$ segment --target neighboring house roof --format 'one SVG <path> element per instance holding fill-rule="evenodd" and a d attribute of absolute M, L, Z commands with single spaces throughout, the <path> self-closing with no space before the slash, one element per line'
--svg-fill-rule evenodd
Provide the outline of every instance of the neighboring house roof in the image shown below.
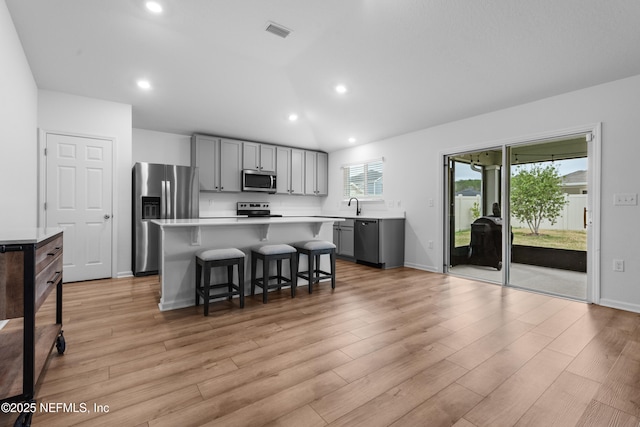
<path fill-rule="evenodd" d="M 580 170 L 567 174 L 562 177 L 562 186 L 568 186 L 587 185 L 587 170 Z"/>

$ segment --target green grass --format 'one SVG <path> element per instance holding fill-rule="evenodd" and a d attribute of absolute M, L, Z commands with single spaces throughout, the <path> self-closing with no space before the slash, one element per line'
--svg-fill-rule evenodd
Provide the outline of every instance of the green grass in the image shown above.
<path fill-rule="evenodd" d="M 566 230 L 540 230 L 540 234 L 536 236 L 531 234 L 529 228 L 513 228 L 514 237 L 513 242 L 514 245 L 530 246 L 587 251 L 587 236 L 586 231 Z M 456 247 L 470 245 L 471 230 L 456 231 L 455 238 Z"/>

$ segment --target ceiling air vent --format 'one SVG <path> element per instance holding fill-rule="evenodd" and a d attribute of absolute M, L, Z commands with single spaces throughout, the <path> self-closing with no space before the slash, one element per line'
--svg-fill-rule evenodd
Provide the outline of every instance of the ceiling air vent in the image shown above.
<path fill-rule="evenodd" d="M 272 22 L 268 22 L 265 30 L 271 33 L 280 37 L 285 38 L 292 32 L 288 29 L 278 24 Z"/>

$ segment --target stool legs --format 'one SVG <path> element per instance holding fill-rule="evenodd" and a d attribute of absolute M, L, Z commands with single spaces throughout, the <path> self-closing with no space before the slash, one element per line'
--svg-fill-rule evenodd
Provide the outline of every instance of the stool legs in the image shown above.
<path fill-rule="evenodd" d="M 204 316 L 208 316 L 209 312 L 209 302 L 210 288 L 211 268 L 208 267 L 204 269 L 204 277 L 203 292 L 205 297 L 204 298 Z"/>
<path fill-rule="evenodd" d="M 198 306 L 202 297 L 203 301 L 204 311 L 204 316 L 209 316 L 209 303 L 211 299 L 221 298 L 227 296 L 227 300 L 232 300 L 233 295 L 238 295 L 240 308 L 244 308 L 244 257 L 231 260 L 214 261 L 204 262 L 198 259 L 196 262 L 196 268 L 195 305 Z M 211 285 L 212 268 L 216 267 L 226 267 L 227 283 Z M 210 294 L 211 290 L 217 288 L 226 288 L 227 293 L 218 296 Z M 234 264 L 238 269 L 238 285 L 233 284 L 233 270 Z"/>
<path fill-rule="evenodd" d="M 296 293 L 297 283 L 297 255 L 296 253 L 292 253 L 289 258 L 290 266 L 291 288 L 291 294 L 292 298 L 294 298 Z"/>
<path fill-rule="evenodd" d="M 331 275 L 331 285 L 332 289 L 335 289 L 336 283 L 336 255 L 335 251 L 331 251 L 333 252 L 330 252 Z"/>
<path fill-rule="evenodd" d="M 291 298 L 295 297 L 297 278 L 297 256 L 296 252 L 280 255 L 276 258 L 255 253 L 252 253 L 251 266 L 251 296 L 255 295 L 255 287 L 259 285 L 262 289 L 263 304 L 268 303 L 268 292 L 269 288 L 276 288 L 280 290 L 283 285 L 290 285 L 291 289 Z M 287 278 L 282 275 L 282 260 L 289 260 L 290 268 L 290 278 Z M 276 276 L 269 276 L 270 266 L 270 261 L 276 261 Z M 256 277 L 258 260 L 262 260 L 262 278 Z M 269 281 L 275 279 L 277 282 L 270 285 Z"/>
<path fill-rule="evenodd" d="M 262 261 L 263 271 L 262 280 L 263 287 L 262 285 L 263 293 L 263 304 L 267 304 L 267 298 L 269 278 L 269 262 L 264 259 Z"/>
<path fill-rule="evenodd" d="M 331 285 L 332 289 L 335 289 L 336 283 L 335 273 L 336 269 L 336 259 L 335 250 L 331 248 L 316 250 L 308 250 L 301 247 L 297 248 L 299 261 L 301 255 L 307 255 L 308 265 L 306 269 L 299 273 L 296 273 L 297 277 L 303 278 L 308 281 L 308 293 L 312 293 L 314 284 L 326 279 L 331 279 Z M 330 272 L 328 272 L 321 270 L 321 255 L 325 255 L 325 254 L 330 256 Z"/>
<path fill-rule="evenodd" d="M 240 289 L 239 294 L 239 298 L 240 308 L 244 308 L 245 297 L 244 282 L 245 281 L 244 274 L 245 267 L 244 266 L 244 258 L 240 263 L 238 267 L 239 289 Z"/>
<path fill-rule="evenodd" d="M 308 262 L 308 291 L 310 295 L 312 292 L 312 287 L 314 282 L 313 277 L 315 273 L 317 267 L 313 265 L 317 257 L 312 256 L 309 252 L 309 254 L 307 254 Z"/>

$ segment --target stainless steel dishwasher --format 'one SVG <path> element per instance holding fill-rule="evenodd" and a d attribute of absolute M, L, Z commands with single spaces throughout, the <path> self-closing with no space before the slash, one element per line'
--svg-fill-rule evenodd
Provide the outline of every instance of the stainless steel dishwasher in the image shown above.
<path fill-rule="evenodd" d="M 378 220 L 374 219 L 356 219 L 354 232 L 355 260 L 378 264 L 379 262 L 379 227 Z"/>

